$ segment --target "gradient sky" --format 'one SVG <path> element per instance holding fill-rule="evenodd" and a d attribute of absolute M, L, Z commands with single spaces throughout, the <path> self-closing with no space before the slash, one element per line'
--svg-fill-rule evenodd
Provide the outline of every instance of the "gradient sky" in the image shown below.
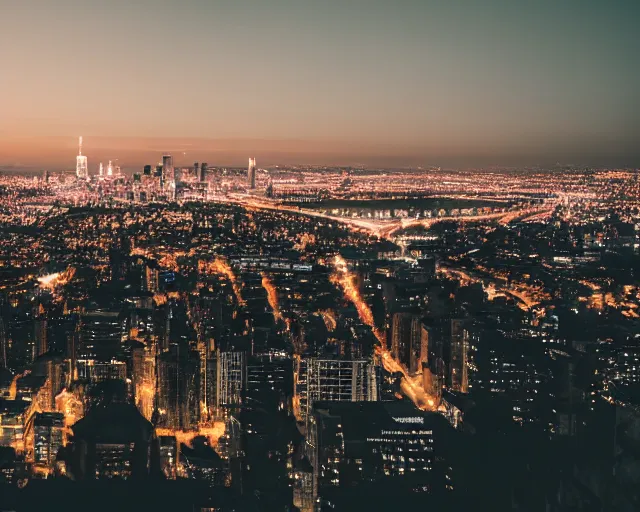
<path fill-rule="evenodd" d="M 162 151 L 173 151 L 179 164 L 205 159 L 211 164 L 243 164 L 251 154 L 261 163 L 329 163 L 381 165 L 417 165 L 508 164 L 564 161 L 588 164 L 640 165 L 640 36 L 636 25 L 640 17 L 640 0 L 55 0 L 0 0 L 0 165 L 73 167 L 77 136 L 83 134 L 92 173 L 99 159 L 118 158 L 123 166 L 154 162 Z"/>

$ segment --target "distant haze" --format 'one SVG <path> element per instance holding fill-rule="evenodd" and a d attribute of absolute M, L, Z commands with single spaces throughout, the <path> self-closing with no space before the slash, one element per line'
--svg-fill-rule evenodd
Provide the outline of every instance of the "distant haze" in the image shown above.
<path fill-rule="evenodd" d="M 458 165 L 520 165 L 560 161 L 592 165 L 640 165 L 640 69 L 639 2 L 635 0 L 466 0 L 134 0 L 0 0 L 0 12 L 5 23 L 0 33 L 0 166 L 73 168 L 79 135 L 83 135 L 91 173 L 110 159 L 127 168 L 157 162 L 163 152 L 172 153 L 178 166 L 206 160 L 210 165 L 245 165 L 249 156 L 255 156 L 259 164 L 318 164 L 379 166 Z"/>

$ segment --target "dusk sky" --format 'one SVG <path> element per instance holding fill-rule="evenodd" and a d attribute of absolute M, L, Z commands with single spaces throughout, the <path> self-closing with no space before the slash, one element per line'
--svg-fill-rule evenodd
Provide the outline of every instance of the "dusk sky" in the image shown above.
<path fill-rule="evenodd" d="M 640 0 L 601 0 L 91 0 L 0 0 L 0 166 L 40 166 L 50 168 L 74 167 L 78 135 L 83 135 L 91 173 L 95 173 L 99 160 L 118 159 L 124 167 L 153 163 L 163 151 L 173 152 L 178 164 L 206 160 L 212 165 L 244 164 L 253 155 L 260 165 L 283 163 L 394 165 L 441 165 L 528 164 L 558 161 L 599 165 L 640 165 L 640 36 L 636 25 L 640 19 Z"/>

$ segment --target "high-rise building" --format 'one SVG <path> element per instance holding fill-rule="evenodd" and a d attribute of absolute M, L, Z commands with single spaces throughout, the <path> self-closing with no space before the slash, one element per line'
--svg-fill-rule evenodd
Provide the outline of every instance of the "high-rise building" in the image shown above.
<path fill-rule="evenodd" d="M 50 466 L 55 460 L 58 450 L 63 444 L 64 415 L 61 413 L 36 413 L 33 425 L 34 433 L 33 437 L 34 447 L 34 463 Z"/>
<path fill-rule="evenodd" d="M 9 353 L 8 338 L 5 326 L 4 319 L 0 313 L 0 364 L 2 368 L 8 368 L 8 357 Z"/>
<path fill-rule="evenodd" d="M 340 490 L 392 479 L 414 492 L 433 493 L 444 492 L 453 488 L 451 462 L 446 449 L 453 431 L 441 414 L 419 411 L 409 402 L 317 402 L 311 411 L 307 439 L 307 451 L 313 470 L 314 498 L 329 501 L 340 494 Z M 335 504 L 330 508 L 343 509 Z"/>
<path fill-rule="evenodd" d="M 204 163 L 201 163 L 200 170 L 199 179 L 202 183 L 206 181 L 206 176 L 208 169 L 208 165 L 206 162 L 202 162 Z"/>
<path fill-rule="evenodd" d="M 254 158 L 249 158 L 248 173 L 248 184 L 249 188 L 253 190 L 254 189 L 256 188 L 256 159 Z"/>
<path fill-rule="evenodd" d="M 44 355 L 48 351 L 47 328 L 47 321 L 46 316 L 38 314 L 34 320 L 34 352 L 34 356 L 37 357 Z"/>
<path fill-rule="evenodd" d="M 95 382 L 104 380 L 117 379 L 122 379 L 126 377 L 126 365 L 124 361 L 122 339 L 124 331 L 123 322 L 118 311 L 90 311 L 81 318 L 79 334 L 79 344 L 77 348 L 77 364 L 78 376 Z"/>
<path fill-rule="evenodd" d="M 267 185 L 265 189 L 265 196 L 268 198 L 273 198 L 274 194 L 274 190 L 273 181 L 271 177 L 269 177 Z"/>
<path fill-rule="evenodd" d="M 217 351 L 217 371 L 216 375 L 217 381 L 217 406 L 221 407 L 233 405 L 237 405 L 242 403 L 242 393 L 246 384 L 246 354 L 243 352 L 237 352 Z"/>
<path fill-rule="evenodd" d="M 166 479 L 175 480 L 177 477 L 178 447 L 178 444 L 175 436 L 159 436 L 158 439 L 160 455 L 160 468 Z"/>
<path fill-rule="evenodd" d="M 149 476 L 153 429 L 153 425 L 141 416 L 135 405 L 124 402 L 112 402 L 105 405 L 96 406 L 72 426 L 73 434 L 73 442 L 70 447 L 72 453 L 71 462 L 67 469 L 74 479 L 114 479 L 143 478 Z"/>
<path fill-rule="evenodd" d="M 114 171 L 111 159 L 108 163 L 107 172 L 107 176 L 111 177 L 112 176 L 113 176 Z"/>
<path fill-rule="evenodd" d="M 421 364 L 424 363 L 428 364 L 429 360 L 429 348 L 431 333 L 430 327 L 423 322 L 421 322 L 420 329 L 420 351 L 419 360 Z"/>
<path fill-rule="evenodd" d="M 144 289 L 151 293 L 157 293 L 159 289 L 159 273 L 158 269 L 147 266 L 145 267 L 144 282 Z"/>
<path fill-rule="evenodd" d="M 80 344 L 78 348 L 78 358 L 93 359 L 103 361 L 109 361 L 120 354 L 123 332 L 123 324 L 118 311 L 108 311 L 97 310 L 88 312 L 81 317 L 80 337 Z"/>
<path fill-rule="evenodd" d="M 33 360 L 47 353 L 49 349 L 47 332 L 48 330 L 48 325 L 46 312 L 42 304 L 35 303 L 34 312 L 34 332 L 33 355 Z"/>
<path fill-rule="evenodd" d="M 21 399 L 0 400 L 0 446 L 15 446 L 19 443 L 23 443 L 27 422 L 34 410 L 34 405 L 32 401 Z"/>
<path fill-rule="evenodd" d="M 464 321 L 460 319 L 451 319 L 451 341 L 450 364 L 450 383 L 452 391 L 464 393 L 468 393 L 468 373 L 467 360 L 469 348 L 468 332 L 465 328 Z"/>
<path fill-rule="evenodd" d="M 103 164 L 104 163 L 100 162 L 99 167 L 99 177 L 104 177 L 104 169 Z"/>
<path fill-rule="evenodd" d="M 306 421 L 315 402 L 323 400 L 340 401 L 379 401 L 378 377 L 375 367 L 368 359 L 359 360 L 320 358 L 311 357 L 296 359 L 296 380 L 295 387 L 296 403 L 299 410 L 295 411 L 300 420 Z"/>
<path fill-rule="evenodd" d="M 159 355 L 157 368 L 158 380 L 157 402 L 160 415 L 159 424 L 166 428 L 183 429 L 190 429 L 196 427 L 200 418 L 200 396 L 201 392 L 200 379 L 200 358 L 198 352 L 186 350 L 178 350 L 178 346 L 174 345 L 171 350 Z"/>
<path fill-rule="evenodd" d="M 143 169 L 143 175 L 146 176 L 151 176 L 152 165 L 145 165 Z"/>
<path fill-rule="evenodd" d="M 68 361 L 65 361 L 62 355 L 48 355 L 40 360 L 43 367 L 43 371 L 46 376 L 46 385 L 48 394 L 46 406 L 42 409 L 54 411 L 56 407 L 55 398 L 64 387 L 66 380 L 66 373 L 68 373 Z"/>
<path fill-rule="evenodd" d="M 88 161 L 86 156 L 82 155 L 82 149 L 83 139 L 81 135 L 79 138 L 79 152 L 76 158 L 76 177 L 79 179 L 86 179 L 88 176 Z"/>
<path fill-rule="evenodd" d="M 407 312 L 398 312 L 393 314 L 392 318 L 391 335 L 391 355 L 398 361 L 406 366 L 410 373 L 415 373 L 421 370 L 422 345 L 420 316 L 416 314 Z"/>
<path fill-rule="evenodd" d="M 171 155 L 163 155 L 162 167 L 163 181 L 165 183 L 172 181 L 174 178 L 174 172 L 173 159 Z"/>
<path fill-rule="evenodd" d="M 156 392 L 155 363 L 156 361 L 154 351 L 150 345 L 146 346 L 141 343 L 131 349 L 132 369 L 131 376 L 134 392 L 135 402 L 140 412 L 145 418 L 150 420 L 153 412 L 154 400 Z"/>
<path fill-rule="evenodd" d="M 282 357 L 267 355 L 261 356 L 253 356 L 248 359 L 247 368 L 246 396 L 251 398 L 263 404 L 265 408 L 270 407 L 277 409 L 284 409 L 288 400 L 293 391 L 292 374 L 292 360 L 288 357 Z"/>

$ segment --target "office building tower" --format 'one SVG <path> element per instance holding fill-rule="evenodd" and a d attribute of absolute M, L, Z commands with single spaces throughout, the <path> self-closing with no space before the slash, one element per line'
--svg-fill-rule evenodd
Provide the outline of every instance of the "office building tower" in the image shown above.
<path fill-rule="evenodd" d="M 267 185 L 265 189 L 265 196 L 268 198 L 273 198 L 274 196 L 274 191 L 273 182 L 271 177 L 269 177 Z"/>
<path fill-rule="evenodd" d="M 204 182 L 206 181 L 206 176 L 208 169 L 208 165 L 206 162 L 202 162 L 200 168 L 199 181 Z"/>
<path fill-rule="evenodd" d="M 171 181 L 175 178 L 174 172 L 173 159 L 171 155 L 163 155 L 162 166 L 162 171 L 163 179 L 164 183 Z"/>
<path fill-rule="evenodd" d="M 112 163 L 112 161 L 109 161 L 108 163 L 107 172 L 107 176 L 111 177 L 112 176 L 113 176 L 114 171 Z"/>
<path fill-rule="evenodd" d="M 378 376 L 374 365 L 369 360 L 363 359 L 359 360 L 304 357 L 296 360 L 295 401 L 299 409 L 295 412 L 299 420 L 306 421 L 315 402 L 324 400 L 357 402 L 362 401 L 375 401 L 379 400 Z"/>
<path fill-rule="evenodd" d="M 312 512 L 316 511 L 315 502 L 313 495 L 313 469 L 307 457 L 302 455 L 294 459 L 292 471 L 293 504 L 301 512 Z"/>
<path fill-rule="evenodd" d="M 547 425 L 553 403 L 550 398 L 549 382 L 551 374 L 550 361 L 543 346 L 533 343 L 527 338 L 521 339 L 508 337 L 497 331 L 489 331 L 482 334 L 474 363 L 478 370 L 474 378 L 474 388 L 493 394 L 511 402 L 514 423 L 522 424 L 542 423 Z"/>
<path fill-rule="evenodd" d="M 122 340 L 124 333 L 124 325 L 119 312 L 98 310 L 87 312 L 81 319 L 79 329 L 77 352 L 77 369 L 79 378 L 87 379 L 94 382 L 106 380 L 126 378 L 126 365 L 124 361 Z"/>
<path fill-rule="evenodd" d="M 452 489 L 453 484 L 450 458 L 447 451 L 448 437 L 455 433 L 440 414 L 419 411 L 409 402 L 365 402 L 357 403 L 335 402 L 317 402 L 311 411 L 307 439 L 307 451 L 313 470 L 314 498 L 326 501 L 339 498 L 341 489 L 378 482 L 383 486 L 385 481 L 396 482 L 414 492 L 437 493 Z M 332 508 L 343 509 L 336 502 Z"/>
<path fill-rule="evenodd" d="M 99 177 L 104 177 L 104 169 L 103 164 L 104 163 L 100 162 L 99 167 Z"/>
<path fill-rule="evenodd" d="M 144 289 L 151 293 L 157 293 L 159 290 L 159 273 L 158 269 L 150 266 L 145 266 L 144 277 Z"/>
<path fill-rule="evenodd" d="M 196 439 L 190 447 L 181 443 L 179 459 L 181 472 L 188 480 L 197 480 L 209 488 L 218 487 L 224 487 L 228 474 L 226 465 L 213 448 L 200 439 Z"/>
<path fill-rule="evenodd" d="M 285 408 L 289 397 L 293 394 L 293 385 L 292 378 L 293 372 L 291 359 L 288 357 L 279 357 L 268 355 L 253 356 L 248 359 L 247 368 L 246 396 L 253 399 L 267 407 L 277 410 L 281 410 Z"/>
<path fill-rule="evenodd" d="M 468 393 L 468 375 L 467 360 L 469 347 L 468 332 L 465 328 L 464 321 L 460 319 L 452 319 L 451 324 L 450 381 L 451 390 L 457 392 Z"/>
<path fill-rule="evenodd" d="M 79 152 L 76 158 L 76 177 L 79 179 L 87 179 L 88 175 L 88 161 L 86 156 L 82 155 L 82 149 L 83 139 L 81 135 L 79 138 Z"/>
<path fill-rule="evenodd" d="M 217 397 L 218 389 L 217 370 L 218 372 L 217 358 L 214 352 L 207 357 L 207 350 L 201 350 L 201 382 L 203 382 L 201 386 L 201 399 L 204 405 L 204 412 L 205 414 L 204 421 L 209 421 L 219 416 L 221 411 L 218 408 L 218 402 Z"/>
<path fill-rule="evenodd" d="M 46 383 L 48 394 L 46 406 L 43 410 L 50 410 L 52 411 L 56 409 L 56 397 L 62 390 L 65 387 L 66 377 L 69 370 L 68 365 L 68 361 L 65 361 L 62 355 L 47 355 L 42 362 L 44 365 L 44 372 L 46 375 Z"/>
<path fill-rule="evenodd" d="M 112 402 L 105 405 L 96 406 L 72 426 L 73 441 L 70 447 L 72 455 L 67 471 L 73 476 L 74 480 L 95 479 L 115 479 L 144 478 L 149 476 L 153 429 L 153 425 L 140 415 L 135 405 L 124 402 Z"/>
<path fill-rule="evenodd" d="M 48 352 L 48 346 L 47 333 L 48 323 L 45 315 L 40 313 L 39 312 L 34 320 L 34 359 L 43 355 Z"/>
<path fill-rule="evenodd" d="M 25 433 L 25 427 L 27 422 L 34 410 L 34 406 L 33 402 L 21 398 L 19 399 L 0 400 L 0 446 L 21 446 L 23 442 Z"/>
<path fill-rule="evenodd" d="M 150 165 L 145 165 L 143 169 L 143 175 L 146 176 L 151 176 L 152 166 Z"/>
<path fill-rule="evenodd" d="M 200 396 L 201 392 L 200 379 L 200 358 L 197 352 L 186 349 L 180 350 L 178 346 L 173 345 L 171 349 L 158 357 L 157 374 L 157 403 L 160 414 L 158 424 L 166 428 L 183 429 L 190 429 L 196 427 L 200 419 Z"/>
<path fill-rule="evenodd" d="M 420 351 L 419 360 L 421 364 L 429 364 L 429 349 L 431 333 L 431 329 L 429 325 L 428 325 L 421 321 L 420 330 Z"/>
<path fill-rule="evenodd" d="M 150 420 L 152 416 L 156 391 L 155 365 L 156 361 L 154 351 L 151 345 L 145 346 L 143 343 L 133 342 L 137 344 L 131 349 L 132 368 L 131 377 L 134 393 L 135 402 L 140 412 L 146 419 Z"/>
<path fill-rule="evenodd" d="M 421 355 L 422 351 L 421 334 L 421 327 L 420 316 L 416 314 L 407 312 L 399 312 L 393 314 L 392 318 L 391 335 L 391 354 L 397 361 L 406 366 L 411 374 L 421 371 Z"/>
<path fill-rule="evenodd" d="M 80 336 L 80 343 L 78 349 L 78 358 L 90 359 L 102 361 L 108 361 L 120 355 L 122 347 L 122 339 L 124 332 L 123 322 L 118 311 L 96 310 L 89 311 L 81 317 Z"/>
<path fill-rule="evenodd" d="M 217 351 L 217 372 L 216 376 L 217 382 L 217 408 L 235 405 L 242 404 L 242 394 L 246 384 L 246 354 L 243 352 L 237 352 Z"/>
<path fill-rule="evenodd" d="M 2 368 L 8 368 L 8 357 L 9 353 L 8 338 L 3 317 L 0 314 L 0 364 Z"/>
<path fill-rule="evenodd" d="M 248 173 L 248 187 L 252 190 L 256 188 L 256 159 L 254 158 L 249 158 Z"/>
<path fill-rule="evenodd" d="M 59 448 L 63 445 L 64 430 L 64 415 L 61 413 L 52 412 L 48 413 L 36 413 L 33 421 L 34 463 L 51 466 L 55 460 Z"/>
<path fill-rule="evenodd" d="M 175 436 L 159 436 L 158 438 L 160 457 L 160 468 L 166 479 L 175 480 L 177 477 L 178 449 L 177 440 Z"/>

